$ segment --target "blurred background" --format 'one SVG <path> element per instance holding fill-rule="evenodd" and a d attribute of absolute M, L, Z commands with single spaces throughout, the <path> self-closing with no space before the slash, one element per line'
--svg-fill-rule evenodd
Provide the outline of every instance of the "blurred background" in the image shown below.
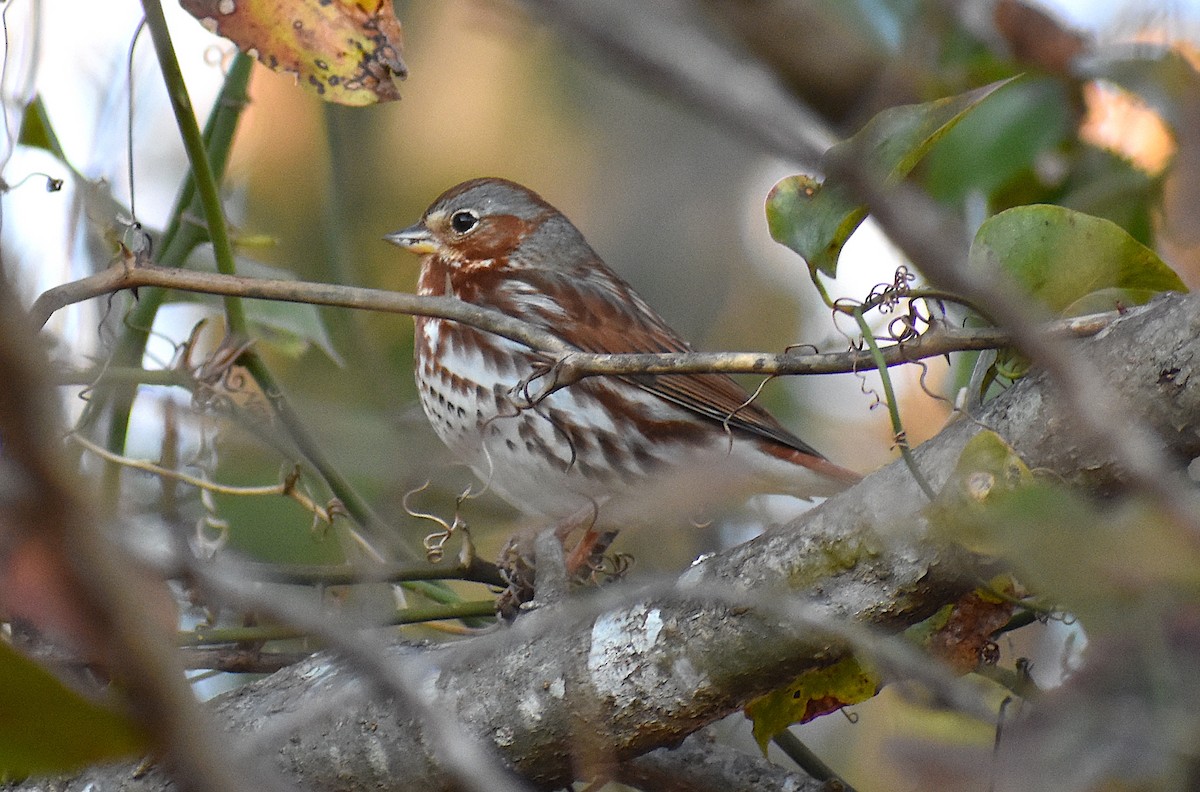
<path fill-rule="evenodd" d="M 413 291 L 418 262 L 380 238 L 415 221 L 440 191 L 468 177 L 501 176 L 529 185 L 570 217 L 604 258 L 699 349 L 778 351 L 793 343 L 840 351 L 847 342 L 817 297 L 802 259 L 770 240 L 762 206 L 772 184 L 815 163 L 781 162 L 672 100 L 629 83 L 514 3 L 491 0 L 398 2 L 410 74 L 398 103 L 359 109 L 326 104 L 285 77 L 256 65 L 226 184 L 227 210 L 243 257 L 313 280 Z M 923 168 L 929 189 L 977 224 L 998 205 L 1046 196 L 1114 219 L 1158 248 L 1191 286 L 1198 284 L 1196 225 L 1171 219 L 1196 188 L 1172 182 L 1165 169 L 1179 144 L 1157 108 L 1104 80 L 1079 79 L 1051 57 L 1021 50 L 1022 32 L 997 26 L 994 2 L 737 3 L 708 0 L 694 4 L 713 27 L 772 63 L 844 135 L 887 106 L 948 95 L 1020 71 L 1028 78 L 1003 94 L 989 116 L 936 150 Z M 131 162 L 137 219 L 151 232 L 164 222 L 187 167 L 147 36 L 129 53 L 141 9 L 135 1 L 32 0 L 4 5 L 9 39 L 3 87 L 9 100 L 2 238 L 5 268 L 30 302 L 42 290 L 104 267 L 112 256 L 113 217 L 129 215 Z M 415 548 L 432 526 L 405 513 L 404 495 L 430 482 L 412 504 L 448 518 L 471 474 L 450 461 L 417 407 L 411 371 L 412 321 L 405 317 L 320 309 L 321 326 L 280 332 L 258 344 L 330 459 L 398 530 L 395 541 Z M 792 429 L 839 464 L 867 474 L 897 456 L 885 410 L 877 409 L 877 376 L 793 377 L 768 384 L 761 399 Z M 1195 64 L 1200 2 L 1050 0 L 1037 4 L 1061 27 L 1043 30 L 1060 47 L 1084 47 L 1099 57 L 1150 45 L 1173 47 Z M 313 563 L 340 559 L 343 545 L 310 527 L 304 512 L 272 501 L 218 498 L 234 546 L 264 559 Z M 744 539 L 759 523 L 752 521 L 621 538 L 619 548 L 637 558 L 636 574 L 680 569 L 698 554 Z M 167 9 L 196 111 L 207 114 L 233 49 L 174 6 Z M 914 446 L 940 430 L 962 375 L 934 360 L 923 390 L 916 367 L 895 372 L 904 423 Z M 127 296 L 66 309 L 52 320 L 59 358 L 82 368 L 102 359 Z M 869 222 L 850 242 L 833 294 L 862 298 L 903 262 Z M 260 483 L 278 476 L 279 455 L 242 432 L 221 432 L 213 478 L 228 483 Z M 15 145 L 13 102 L 39 94 L 75 173 L 40 149 Z M 188 298 L 168 303 L 157 320 L 148 359 L 163 364 L 216 302 Z M 188 399 L 166 388 L 142 387 L 129 438 L 130 455 L 154 457 L 161 443 L 162 402 Z M 484 556 L 493 557 L 513 527 L 511 511 L 487 496 L 463 507 Z M 850 723 L 836 714 L 806 727 L 810 739 L 843 757 L 838 768 L 854 782 L 852 762 L 879 767 L 867 750 L 841 750 Z M 913 727 L 885 695 L 866 704 L 854 735 L 869 742 Z M 1151 217 L 1121 198 L 1162 189 L 1163 207 Z M 62 192 L 45 191 L 41 171 L 67 181 Z M 197 424 L 184 433 L 196 453 L 205 434 Z"/>

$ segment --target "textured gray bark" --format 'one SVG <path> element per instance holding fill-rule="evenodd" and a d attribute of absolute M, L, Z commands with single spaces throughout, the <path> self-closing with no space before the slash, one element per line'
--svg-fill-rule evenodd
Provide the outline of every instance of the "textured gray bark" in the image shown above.
<path fill-rule="evenodd" d="M 902 464 L 893 464 L 798 519 L 688 570 L 674 588 L 661 587 L 640 595 L 609 590 L 590 602 L 569 602 L 522 617 L 516 626 L 448 648 L 393 646 L 396 661 L 418 656 L 428 669 L 423 682 L 431 708 L 457 716 L 465 732 L 495 748 L 522 776 L 541 787 L 553 787 L 673 744 L 841 649 L 818 629 L 779 619 L 779 611 L 749 605 L 780 601 L 779 592 L 802 597 L 815 617 L 894 630 L 923 618 L 974 585 L 968 555 L 927 542 L 919 513 L 926 501 Z M 270 761 L 286 778 L 312 789 L 449 789 L 452 784 L 438 768 L 438 750 L 454 751 L 455 745 L 428 745 L 419 718 L 367 693 L 363 678 L 324 653 L 225 696 L 213 708 L 234 735 L 230 750 Z M 1095 385 L 1125 402 L 1130 420 L 1145 420 L 1182 464 L 1200 453 L 1200 380 L 1193 379 L 1200 356 L 1200 298 L 1172 294 L 1126 316 L 1097 338 L 1076 343 L 1074 349 L 1090 358 L 1105 379 Z M 984 425 L 1008 439 L 1030 466 L 1053 470 L 1067 482 L 1103 492 L 1120 487 L 1121 475 L 1108 460 L 1075 442 L 1069 415 L 1062 415 L 1042 378 L 1034 374 L 988 405 L 977 421 L 959 420 L 918 450 L 919 465 L 936 486 L 946 478 L 965 442 Z M 102 789 L 157 790 L 168 782 L 154 773 L 134 780 L 129 767 L 95 769 L 69 781 L 30 783 L 25 789 L 82 789 L 94 781 Z M 709 595 L 734 590 L 748 592 L 747 606 Z"/>

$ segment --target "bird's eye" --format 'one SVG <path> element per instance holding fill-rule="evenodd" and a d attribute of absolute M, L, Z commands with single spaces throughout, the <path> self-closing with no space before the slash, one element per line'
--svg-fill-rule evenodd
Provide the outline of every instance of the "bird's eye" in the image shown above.
<path fill-rule="evenodd" d="M 477 213 L 471 210 L 461 210 L 456 212 L 451 216 L 450 221 L 451 228 L 458 234 L 466 234 L 475 228 L 479 221 L 479 217 Z"/>

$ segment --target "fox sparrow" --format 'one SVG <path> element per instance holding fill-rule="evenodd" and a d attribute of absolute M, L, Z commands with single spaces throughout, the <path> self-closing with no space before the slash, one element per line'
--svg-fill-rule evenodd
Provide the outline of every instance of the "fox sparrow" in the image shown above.
<path fill-rule="evenodd" d="M 720 374 L 590 377 L 530 403 L 528 381 L 546 370 L 546 358 L 517 343 L 450 320 L 416 317 L 415 368 L 422 405 L 438 436 L 496 492 L 524 514 L 553 523 L 591 509 L 600 527 L 613 529 L 660 520 L 664 512 L 697 514 L 705 505 L 755 493 L 788 493 L 803 497 L 831 494 L 858 480 L 857 475 L 828 461 L 764 410 L 732 379 Z M 422 255 L 418 292 L 423 295 L 448 295 L 502 312 L 550 332 L 582 352 L 689 352 L 691 347 L 599 258 L 572 223 L 535 193 L 510 181 L 487 177 L 462 183 L 439 196 L 416 225 L 389 235 L 385 239 Z"/>

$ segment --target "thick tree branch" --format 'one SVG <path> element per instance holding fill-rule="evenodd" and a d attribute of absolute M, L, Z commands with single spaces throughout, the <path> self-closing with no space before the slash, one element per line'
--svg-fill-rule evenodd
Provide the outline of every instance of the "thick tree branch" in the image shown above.
<path fill-rule="evenodd" d="M 526 777 L 545 787 L 563 783 L 580 772 L 572 747 L 587 746 L 584 768 L 627 760 L 679 738 L 743 705 L 747 699 L 842 651 L 825 631 L 853 623 L 891 631 L 917 620 L 975 584 L 968 558 L 950 548 L 932 545 L 924 535 L 924 499 L 902 466 L 893 464 L 791 523 L 688 570 L 673 591 L 652 591 L 638 601 L 611 591 L 591 605 L 570 604 L 530 614 L 511 629 L 436 651 L 396 645 L 387 651 L 395 663 L 417 656 L 436 669 L 423 682 L 434 708 L 456 716 L 466 731 L 491 744 Z M 262 736 L 239 738 L 251 753 L 273 756 L 276 764 L 307 785 L 342 784 L 351 777 L 361 789 L 448 788 L 418 720 L 399 711 L 393 701 L 365 700 L 359 675 L 323 654 L 226 697 L 216 707 L 232 731 Z M 1118 320 L 1095 340 L 1074 343 L 1070 350 L 1104 372 L 1101 387 L 1154 428 L 1164 449 L 1181 463 L 1200 452 L 1200 298 L 1171 294 Z M 917 450 L 919 463 L 935 484 L 944 481 L 968 439 L 987 425 L 1008 439 L 1031 466 L 1049 469 L 1070 482 L 1108 491 L 1122 483 L 1121 467 L 1098 449 L 1056 429 L 1069 419 L 1040 374 L 1029 377 L 987 406 L 977 420 L 959 420 Z M 78 779 L 142 790 L 161 789 L 164 781 L 153 774 L 133 782 L 125 769 L 93 770 Z M 803 597 L 790 612 L 801 620 L 781 619 L 787 591 Z M 730 604 L 730 590 L 746 592 L 744 605 Z"/>
<path fill-rule="evenodd" d="M 794 792 L 832 792 L 830 787 L 797 771 L 790 772 L 763 759 L 732 750 L 718 742 L 706 730 L 691 736 L 675 749 L 660 749 L 619 766 L 615 772 L 618 781 L 655 792 L 762 792 L 766 790 L 790 790 Z"/>

